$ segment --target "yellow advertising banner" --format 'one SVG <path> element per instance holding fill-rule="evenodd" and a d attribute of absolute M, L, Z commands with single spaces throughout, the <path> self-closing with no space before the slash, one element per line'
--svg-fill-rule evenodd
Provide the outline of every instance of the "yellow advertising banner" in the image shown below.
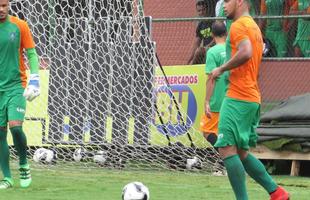
<path fill-rule="evenodd" d="M 200 119 L 204 108 L 205 88 L 206 76 L 204 70 L 204 65 L 194 65 L 192 66 L 169 66 L 163 67 L 166 76 L 164 76 L 160 68 L 156 68 L 156 75 L 154 80 L 156 85 L 155 92 L 158 112 L 155 112 L 153 122 L 151 128 L 151 133 L 150 142 L 154 145 L 167 145 L 168 141 L 165 135 L 168 134 L 172 142 L 180 141 L 186 145 L 190 145 L 188 133 L 197 146 L 202 145 L 203 138 L 199 130 Z M 40 70 L 41 95 L 31 103 L 27 102 L 26 117 L 24 125 L 24 130 L 27 135 L 29 145 L 39 146 L 43 145 L 42 138 L 47 139 L 48 135 L 49 116 L 48 115 L 48 94 L 49 70 Z M 107 117 L 106 140 L 111 142 L 112 128 L 112 118 Z M 133 144 L 133 134 L 134 118 L 129 119 L 128 142 Z M 65 132 L 71 128 L 68 126 L 70 119 L 65 115 L 63 124 Z M 84 134 L 84 140 L 87 144 L 89 137 L 87 130 Z M 160 113 L 161 120 L 158 113 Z M 167 80 L 169 84 L 167 86 Z"/>
<path fill-rule="evenodd" d="M 188 133 L 196 145 L 202 145 L 203 137 L 199 130 L 200 119 L 204 109 L 205 88 L 206 78 L 204 65 L 194 65 L 192 66 L 168 66 L 163 68 L 166 76 L 164 76 L 160 68 L 157 68 L 155 80 L 156 86 L 156 101 L 157 107 L 162 116 L 164 116 L 161 122 L 158 115 L 155 118 L 154 124 L 157 130 L 153 132 L 151 142 L 154 144 L 158 144 L 165 139 L 158 136 L 159 134 L 163 135 L 168 134 L 173 142 L 177 141 L 181 141 L 183 144 L 190 145 L 190 141 L 188 135 Z M 167 86 L 167 80 L 168 82 L 168 89 Z"/>

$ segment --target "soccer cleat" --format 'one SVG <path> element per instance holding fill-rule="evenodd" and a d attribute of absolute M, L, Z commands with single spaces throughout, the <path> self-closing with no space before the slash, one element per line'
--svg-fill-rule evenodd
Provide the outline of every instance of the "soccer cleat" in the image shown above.
<path fill-rule="evenodd" d="M 12 188 L 13 186 L 13 180 L 10 178 L 5 178 L 1 181 L 0 182 L 0 190 L 5 189 Z"/>
<path fill-rule="evenodd" d="M 285 189 L 279 186 L 272 194 L 271 192 L 270 199 L 271 200 L 288 200 L 290 199 L 289 194 Z"/>
<path fill-rule="evenodd" d="M 22 188 L 26 188 L 29 187 L 32 181 L 30 171 L 30 167 L 28 166 L 26 167 L 21 167 L 19 168 L 20 174 L 20 185 Z"/>

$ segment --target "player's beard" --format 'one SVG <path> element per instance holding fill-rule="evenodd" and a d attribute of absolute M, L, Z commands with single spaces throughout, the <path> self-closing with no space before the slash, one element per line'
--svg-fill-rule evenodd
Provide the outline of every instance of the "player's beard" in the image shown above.
<path fill-rule="evenodd" d="M 0 13 L 0 21 L 5 21 L 5 20 L 7 16 L 5 13 Z"/>
<path fill-rule="evenodd" d="M 238 4 L 237 6 L 237 1 L 233 1 L 228 3 L 230 3 L 230 4 L 226 6 L 228 7 L 224 7 L 224 12 L 227 18 L 227 19 L 232 20 L 234 19 L 237 8 Z"/>
<path fill-rule="evenodd" d="M 235 17 L 232 16 L 234 15 L 230 13 L 229 15 L 226 15 L 227 19 L 231 20 Z"/>
<path fill-rule="evenodd" d="M 228 13 L 225 11 L 224 11 L 227 18 L 228 19 L 230 20 L 234 19 L 235 12 L 232 12 Z"/>

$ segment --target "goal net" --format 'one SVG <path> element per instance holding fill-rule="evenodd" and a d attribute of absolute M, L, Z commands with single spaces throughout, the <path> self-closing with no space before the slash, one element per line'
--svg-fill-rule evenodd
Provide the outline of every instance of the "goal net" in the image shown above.
<path fill-rule="evenodd" d="M 136 169 L 197 169 L 201 171 L 209 171 L 222 169 L 218 153 L 205 140 L 200 132 L 193 127 L 193 118 L 189 115 L 196 115 L 195 111 L 183 107 L 182 100 L 192 98 L 189 90 L 179 89 L 181 86 L 170 85 L 167 77 L 156 56 L 156 46 L 151 36 L 151 19 L 143 16 L 143 12 L 138 1 L 134 0 L 84 0 L 80 1 L 70 0 L 17 0 L 11 2 L 11 13 L 27 20 L 33 33 L 41 64 L 40 76 L 41 80 L 41 94 L 39 98 L 28 104 L 24 129 L 28 137 L 29 153 L 29 159 L 34 160 L 33 165 L 38 166 L 52 166 L 47 164 L 57 164 L 93 167 L 127 168 Z M 14 156 L 14 148 L 10 149 Z"/>

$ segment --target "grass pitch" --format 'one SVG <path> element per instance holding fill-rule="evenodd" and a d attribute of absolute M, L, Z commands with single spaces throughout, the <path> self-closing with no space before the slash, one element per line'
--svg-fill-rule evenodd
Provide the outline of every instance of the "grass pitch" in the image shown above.
<path fill-rule="evenodd" d="M 228 181 L 227 177 L 218 177 L 197 173 L 189 173 L 165 171 L 154 171 L 154 172 L 105 169 L 100 168 L 96 169 L 76 169 L 72 166 L 64 168 L 64 166 L 55 166 L 50 169 L 32 169 L 33 183 L 29 189 L 20 189 L 16 166 L 12 170 L 14 176 L 15 184 L 13 188 L 0 192 L 1 199 L 16 200 L 111 200 L 120 200 L 123 186 L 129 182 L 136 181 L 141 181 L 149 188 L 150 192 L 151 200 L 190 200 L 233 200 L 234 196 Z M 292 200 L 309 200 L 310 178 L 282 176 L 274 176 L 276 181 L 290 192 Z M 264 200 L 269 199 L 265 191 L 247 176 L 247 183 L 250 200 Z"/>

